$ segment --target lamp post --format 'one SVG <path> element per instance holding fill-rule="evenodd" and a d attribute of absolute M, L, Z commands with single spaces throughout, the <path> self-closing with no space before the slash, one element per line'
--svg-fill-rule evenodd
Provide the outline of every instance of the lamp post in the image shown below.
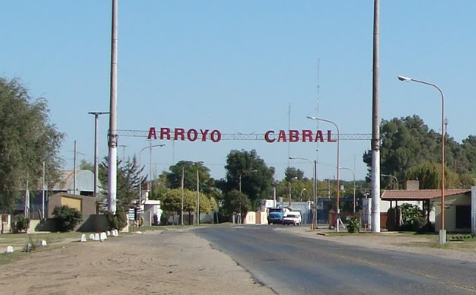
<path fill-rule="evenodd" d="M 117 147 L 122 147 L 122 161 L 124 165 L 125 162 L 125 148 L 128 146 L 124 145 L 120 145 Z"/>
<path fill-rule="evenodd" d="M 288 205 L 290 209 L 292 205 L 292 183 L 293 179 L 298 179 L 297 177 L 293 177 L 289 180 L 288 187 Z"/>
<path fill-rule="evenodd" d="M 313 166 L 313 188 L 314 208 L 313 221 L 311 224 L 311 229 L 317 228 L 317 160 L 313 161 L 307 158 L 295 157 L 289 157 L 290 160 L 304 160 L 309 162 L 314 165 Z"/>
<path fill-rule="evenodd" d="M 98 118 L 100 115 L 109 114 L 109 112 L 89 112 L 87 113 L 95 116 L 95 131 L 94 152 L 94 197 L 97 198 L 98 190 Z"/>
<path fill-rule="evenodd" d="M 355 174 L 354 170 L 350 168 L 340 167 L 340 169 L 351 171 L 353 175 L 353 212 L 355 215 L 356 211 L 356 193 L 355 178 Z"/>
<path fill-rule="evenodd" d="M 392 179 L 393 180 L 394 178 L 395 182 L 394 189 L 398 189 L 398 181 L 397 177 L 393 176 L 394 175 L 381 174 L 381 176 L 386 177 L 388 177 Z"/>
<path fill-rule="evenodd" d="M 184 194 L 184 166 L 182 166 L 181 183 L 181 215 L 180 220 L 181 218 L 181 223 L 182 227 L 184 225 L 183 218 L 183 212 Z"/>
<path fill-rule="evenodd" d="M 302 201 L 303 192 L 306 191 L 306 188 L 303 188 L 300 193 L 300 201 Z"/>
<path fill-rule="evenodd" d="M 336 231 L 339 232 L 339 222 L 341 222 L 340 217 L 340 206 L 339 202 L 340 196 L 339 172 L 340 152 L 340 131 L 338 125 L 334 122 L 330 120 L 320 118 L 311 116 L 307 116 L 308 119 L 320 121 L 327 122 L 335 126 L 335 127 L 337 131 L 337 145 L 336 174 L 337 189 L 336 198 L 336 207 L 337 212 L 336 219 Z"/>
<path fill-rule="evenodd" d="M 445 124 L 444 115 L 444 95 L 441 89 L 436 85 L 432 83 L 411 78 L 403 76 L 397 76 L 400 81 L 410 82 L 414 82 L 423 84 L 431 86 L 437 89 L 441 96 L 441 228 L 439 232 L 439 244 L 446 244 L 445 215 L 445 202 L 444 198 L 445 192 L 444 193 L 445 187 L 445 170 L 444 157 L 445 137 L 445 133 L 444 122 Z"/>
<path fill-rule="evenodd" d="M 141 155 L 143 151 L 147 149 L 151 149 L 154 147 L 162 147 L 166 145 L 164 144 L 160 144 L 156 145 L 150 145 L 141 149 L 139 153 L 139 169 L 141 169 Z M 142 179 L 140 179 L 139 192 L 139 207 L 141 211 L 142 205 Z M 140 218 L 140 211 L 139 213 L 138 212 Z"/>
<path fill-rule="evenodd" d="M 199 177 L 199 168 L 197 165 L 196 176 L 196 182 L 197 206 L 197 226 L 201 225 L 200 224 L 200 201 L 199 199 L 200 195 L 199 188 L 200 190 Z"/>

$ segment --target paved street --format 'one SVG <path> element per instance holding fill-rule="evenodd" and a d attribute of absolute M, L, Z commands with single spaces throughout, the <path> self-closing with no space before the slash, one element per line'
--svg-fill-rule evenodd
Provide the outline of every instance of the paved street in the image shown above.
<path fill-rule="evenodd" d="M 320 239 L 312 239 L 292 234 L 286 231 L 295 231 L 294 227 L 272 226 L 237 226 L 235 227 L 213 227 L 196 229 L 195 233 L 211 242 L 212 247 L 219 249 L 230 256 L 239 264 L 248 270 L 260 282 L 270 287 L 279 294 L 449 294 L 476 294 L 476 289 L 476 263 L 468 262 L 421 254 L 365 248 L 341 244 Z"/>

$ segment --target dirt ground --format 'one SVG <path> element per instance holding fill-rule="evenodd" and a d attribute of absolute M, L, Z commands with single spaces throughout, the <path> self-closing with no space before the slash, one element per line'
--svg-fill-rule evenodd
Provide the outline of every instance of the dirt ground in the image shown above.
<path fill-rule="evenodd" d="M 33 253 L 28 258 L 9 264 L 0 266 L 0 294 L 53 294 L 57 295 L 68 294 L 216 294 L 254 294 L 259 295 L 276 294 L 269 289 L 255 282 L 249 273 L 224 254 L 211 248 L 208 242 L 196 236 L 189 229 L 180 231 L 150 232 L 138 235 L 110 238 L 103 242 L 69 243 L 58 249 Z"/>
<path fill-rule="evenodd" d="M 89 241 L 85 243 L 71 242 L 55 250 L 32 253 L 28 258 L 9 264 L 0 266 L 0 294 L 157 294 L 275 294 L 272 290 L 255 282 L 249 273 L 224 254 L 211 248 L 208 242 L 194 235 L 193 228 L 167 231 L 147 232 L 142 235 L 137 234 L 109 239 L 103 242 Z M 428 254 L 476 262 L 476 251 L 464 252 L 437 248 L 419 247 L 417 243 L 428 243 L 428 239 L 436 239 L 435 237 L 383 234 L 361 234 L 353 236 L 340 236 L 326 235 L 326 230 L 311 231 L 302 226 L 285 228 L 276 227 L 276 230 L 284 230 L 288 233 L 315 239 L 325 239 L 361 247 L 368 247 Z"/>

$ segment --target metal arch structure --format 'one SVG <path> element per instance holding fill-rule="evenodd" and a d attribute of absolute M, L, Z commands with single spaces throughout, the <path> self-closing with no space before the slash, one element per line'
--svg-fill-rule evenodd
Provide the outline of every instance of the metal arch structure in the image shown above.
<path fill-rule="evenodd" d="M 250 134 L 236 133 L 237 134 L 231 133 L 221 133 L 221 140 L 234 140 L 238 141 L 257 140 L 264 140 L 265 134 L 258 134 L 254 133 Z M 129 137 L 142 137 L 147 138 L 149 131 L 143 130 L 117 130 L 117 134 L 120 136 Z M 340 134 L 340 140 L 371 140 L 373 134 L 358 133 L 356 134 Z M 337 136 L 333 134 L 333 140 L 337 140 Z M 172 137 L 174 132 L 171 132 Z M 201 139 L 200 134 L 198 139 Z"/>

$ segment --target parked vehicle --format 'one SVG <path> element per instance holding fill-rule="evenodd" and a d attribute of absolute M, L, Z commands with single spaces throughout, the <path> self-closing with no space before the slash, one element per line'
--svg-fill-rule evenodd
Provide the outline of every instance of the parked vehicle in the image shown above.
<path fill-rule="evenodd" d="M 286 225 L 288 225 L 292 224 L 296 226 L 297 225 L 299 226 L 301 223 L 302 218 L 301 217 L 301 213 L 299 212 L 290 211 L 292 212 L 288 212 L 285 217 L 283 217 L 282 223 Z"/>
<path fill-rule="evenodd" d="M 268 224 L 281 224 L 283 223 L 283 219 L 289 211 L 289 209 L 285 208 L 277 207 L 275 208 L 269 208 L 268 211 L 269 213 L 267 219 L 268 217 Z"/>

